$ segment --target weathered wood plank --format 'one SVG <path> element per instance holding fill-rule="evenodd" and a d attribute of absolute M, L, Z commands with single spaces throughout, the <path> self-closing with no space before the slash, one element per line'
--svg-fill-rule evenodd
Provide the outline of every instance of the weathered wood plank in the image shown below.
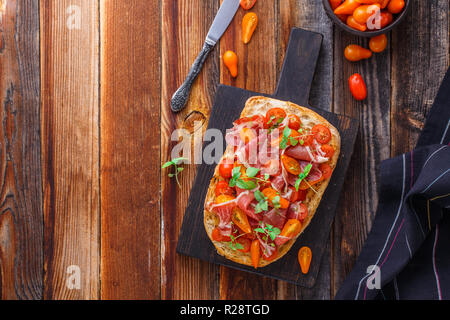
<path fill-rule="evenodd" d="M 161 165 L 171 158 L 171 150 L 179 141 L 171 141 L 172 132 L 178 128 L 183 128 L 189 131 L 188 135 L 192 138 L 194 133 L 200 136 L 206 128 L 213 97 L 218 84 L 218 49 L 213 50 L 205 64 L 201 73 L 193 86 L 189 102 L 185 110 L 178 114 L 173 114 L 170 110 L 170 100 L 172 95 L 185 79 L 190 67 L 200 51 L 209 28 L 219 7 L 218 1 L 184 0 L 177 1 L 161 1 L 162 31 L 162 84 L 161 107 Z M 163 170 L 161 181 L 161 210 L 162 222 L 161 271 L 162 277 L 161 281 L 162 299 L 218 299 L 218 266 L 176 254 L 177 239 L 193 181 L 196 173 L 195 165 L 186 165 L 181 177 L 181 188 L 167 176 L 168 170 Z M 197 141 L 193 146 L 201 148 L 201 142 Z"/>
<path fill-rule="evenodd" d="M 391 122 L 391 138 L 392 144 L 391 155 L 395 156 L 412 150 L 416 144 L 419 135 L 424 125 L 427 114 L 431 107 L 445 73 L 450 63 L 449 48 L 449 1 L 420 1 L 416 0 L 411 3 L 411 10 L 404 22 L 392 32 L 392 64 L 396 67 L 392 69 L 392 92 L 391 101 L 392 105 Z"/>
<path fill-rule="evenodd" d="M 41 173 L 39 134 L 40 129 L 39 114 L 40 88 L 39 65 L 39 2 L 35 0 L 17 1 L 0 2 L 0 99 L 1 103 L 0 114 L 0 174 L 1 178 L 0 199 L 0 299 L 41 299 L 43 292 L 42 280 L 43 274 L 43 240 L 42 186 Z"/>
<path fill-rule="evenodd" d="M 258 26 L 249 44 L 245 45 L 242 40 L 242 20 L 247 11 L 240 8 L 229 28 L 220 41 L 220 77 L 221 83 L 241 88 L 270 94 L 275 91 L 277 75 L 277 56 L 276 41 L 278 14 L 278 1 L 258 1 L 250 11 L 258 15 Z M 278 286 L 281 282 L 225 267 L 220 267 L 220 299 L 287 299 L 292 298 L 293 286 L 288 284 Z M 221 59 L 226 50 L 233 50 L 238 55 L 238 75 L 236 79 L 232 77 Z"/>
<path fill-rule="evenodd" d="M 160 200 L 159 196 L 160 184 L 160 51 L 160 1 L 118 0 L 101 1 L 100 13 L 101 18 L 101 166 L 101 299 L 160 299 Z"/>
<path fill-rule="evenodd" d="M 378 175 L 379 165 L 382 160 L 389 158 L 390 150 L 390 53 L 389 47 L 382 53 L 373 55 L 370 59 L 354 63 L 347 61 L 344 56 L 344 50 L 347 45 L 354 43 L 368 48 L 368 40 L 356 37 L 336 28 L 334 38 L 334 96 L 333 111 L 360 119 L 360 130 L 355 146 L 355 151 L 350 165 L 335 222 L 332 245 L 332 273 L 331 296 L 333 297 L 346 276 L 351 270 L 371 228 L 378 200 Z M 360 73 L 365 80 L 368 90 L 368 98 L 362 102 L 356 101 L 352 96 L 348 87 L 348 78 L 356 72 Z"/>
<path fill-rule="evenodd" d="M 99 299 L 99 120 L 99 78 L 98 69 L 99 51 L 98 44 L 99 30 L 97 1 L 65 0 L 58 1 L 40 0 L 41 24 L 41 66 L 42 100 L 41 112 L 42 130 L 42 152 L 44 197 L 45 235 L 45 258 L 44 299 Z M 80 286 L 78 290 L 74 277 L 72 283 L 76 286 L 71 289 L 67 282 L 69 278 L 68 269 L 72 265 L 80 267 Z"/>

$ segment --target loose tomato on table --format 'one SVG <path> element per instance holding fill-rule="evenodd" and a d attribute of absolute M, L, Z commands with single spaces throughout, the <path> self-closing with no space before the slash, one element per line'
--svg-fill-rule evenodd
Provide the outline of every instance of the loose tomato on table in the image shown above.
<path fill-rule="evenodd" d="M 217 197 L 224 194 L 225 195 L 233 195 L 233 189 L 230 187 L 228 182 L 226 181 L 222 180 L 218 182 L 215 188 L 215 193 L 216 197 Z"/>
<path fill-rule="evenodd" d="M 273 202 L 276 197 L 279 197 L 279 204 L 281 209 L 287 209 L 289 206 L 289 201 L 281 197 L 280 196 L 277 191 L 272 188 L 267 188 L 262 191 L 263 195 L 268 198 L 269 205 L 273 207 L 274 207 L 274 203 Z"/>
<path fill-rule="evenodd" d="M 294 175 L 298 175 L 302 172 L 301 167 L 298 161 L 295 159 L 291 157 L 285 155 L 281 155 L 281 160 L 286 170 L 290 173 Z"/>
<path fill-rule="evenodd" d="M 318 143 L 323 144 L 327 144 L 331 139 L 331 133 L 330 129 L 327 126 L 319 124 L 317 125 L 315 125 L 311 130 L 311 132 Z"/>
<path fill-rule="evenodd" d="M 232 77 L 236 78 L 238 74 L 238 58 L 236 54 L 232 51 L 226 51 L 223 56 L 223 61 L 226 66 L 229 70 Z"/>
<path fill-rule="evenodd" d="M 236 207 L 233 211 L 232 216 L 232 220 L 235 225 L 241 230 L 245 233 L 251 233 L 252 229 L 249 223 L 247 216 L 241 209 Z"/>
<path fill-rule="evenodd" d="M 256 1 L 257 0 L 241 0 L 240 3 L 241 7 L 245 10 L 249 10 L 250 9 L 255 5 Z"/>
<path fill-rule="evenodd" d="M 349 79 L 349 87 L 352 94 L 355 99 L 359 101 L 363 100 L 367 98 L 367 88 L 365 83 L 361 75 L 357 73 L 352 75 Z"/>
<path fill-rule="evenodd" d="M 219 166 L 219 173 L 223 178 L 228 179 L 232 177 L 232 171 L 234 167 L 234 164 L 232 163 L 222 162 Z"/>
<path fill-rule="evenodd" d="M 252 263 L 255 269 L 257 269 L 258 268 L 261 254 L 260 249 L 260 244 L 258 239 L 256 239 L 252 241 L 250 250 Z"/>
<path fill-rule="evenodd" d="M 308 247 L 303 247 L 299 250 L 298 255 L 298 260 L 301 267 L 301 270 L 303 274 L 307 274 L 309 271 L 310 266 L 312 258 L 312 253 L 310 248 Z"/>
<path fill-rule="evenodd" d="M 325 157 L 330 159 L 331 158 L 332 158 L 335 152 L 335 148 L 327 144 L 325 144 L 320 147 L 320 148 L 322 152 L 323 152 Z"/>
<path fill-rule="evenodd" d="M 345 58 L 350 61 L 354 62 L 369 58 L 373 55 L 371 51 L 360 46 L 355 44 L 351 44 L 346 47 L 344 53 Z"/>
<path fill-rule="evenodd" d="M 370 50 L 376 53 L 378 53 L 382 52 L 386 49 L 388 40 L 387 41 L 387 37 L 385 34 L 381 34 L 381 35 L 373 37 L 370 39 L 369 44 Z"/>
<path fill-rule="evenodd" d="M 242 23 L 242 28 L 243 40 L 244 44 L 248 44 L 250 41 L 256 29 L 258 22 L 258 18 L 256 14 L 252 12 L 248 12 L 244 17 Z"/>
<path fill-rule="evenodd" d="M 288 126 L 289 128 L 297 131 L 299 130 L 301 126 L 301 122 L 300 118 L 297 115 L 291 114 L 288 117 Z"/>

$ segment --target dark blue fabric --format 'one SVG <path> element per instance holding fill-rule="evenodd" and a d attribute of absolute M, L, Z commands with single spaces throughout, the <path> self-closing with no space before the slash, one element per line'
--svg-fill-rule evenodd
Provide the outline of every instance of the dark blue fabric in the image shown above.
<path fill-rule="evenodd" d="M 430 112 L 416 149 L 407 154 L 382 162 L 381 166 L 379 202 L 375 220 L 371 231 L 354 268 L 337 293 L 336 299 L 450 299 L 450 145 L 450 69 L 449 69 Z M 381 287 L 374 286 L 379 276 Z"/>

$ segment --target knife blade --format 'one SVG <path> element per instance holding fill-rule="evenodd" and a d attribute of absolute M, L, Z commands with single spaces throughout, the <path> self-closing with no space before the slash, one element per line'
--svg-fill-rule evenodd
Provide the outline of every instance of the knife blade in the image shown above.
<path fill-rule="evenodd" d="M 208 33 L 203 47 L 200 53 L 194 62 L 185 80 L 178 90 L 174 94 L 171 101 L 171 108 L 173 112 L 179 112 L 185 107 L 190 94 L 191 88 L 194 81 L 200 72 L 205 61 L 209 53 L 226 30 L 233 19 L 239 7 L 240 0 L 224 0 L 217 13 Z"/>

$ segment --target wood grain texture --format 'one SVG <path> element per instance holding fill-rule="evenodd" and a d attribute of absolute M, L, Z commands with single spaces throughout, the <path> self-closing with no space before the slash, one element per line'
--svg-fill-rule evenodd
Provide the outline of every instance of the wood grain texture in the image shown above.
<path fill-rule="evenodd" d="M 277 76 L 277 62 L 276 33 L 278 18 L 277 1 L 258 1 L 250 11 L 256 13 L 259 19 L 257 28 L 249 44 L 245 45 L 242 40 L 242 22 L 244 15 L 248 12 L 240 8 L 232 22 L 220 41 L 220 83 L 258 92 L 271 94 L 275 91 Z M 278 288 L 278 281 L 239 271 L 220 267 L 220 299 L 277 299 L 275 298 L 287 299 L 292 297 L 292 285 L 284 285 Z M 239 58 L 238 65 L 238 78 L 233 78 L 223 62 L 222 57 L 227 50 L 233 50 Z"/>
<path fill-rule="evenodd" d="M 98 102 L 99 78 L 98 67 L 99 54 L 98 41 L 99 33 L 97 1 L 65 0 L 58 1 L 40 0 L 41 24 L 41 67 L 42 101 L 41 111 L 42 131 L 41 141 L 42 147 L 45 232 L 45 260 L 44 299 L 99 299 L 99 107 Z M 70 289 L 66 284 L 68 277 L 67 268 L 72 265 L 79 266 L 81 273 L 81 289 Z M 78 12 L 82 14 L 78 30 L 76 22 Z"/>
<path fill-rule="evenodd" d="M 162 26 L 161 30 L 162 40 L 162 49 L 161 53 L 162 65 L 161 126 L 161 165 L 170 159 L 172 149 L 178 142 L 177 136 L 174 142 L 171 138 L 174 129 L 187 129 L 187 136 L 194 140 L 194 135 L 201 137 L 202 133 L 206 128 L 213 97 L 218 83 L 218 47 L 212 51 L 192 89 L 191 94 L 187 107 L 178 114 L 173 114 L 170 110 L 170 100 L 173 94 L 184 80 L 193 62 L 202 48 L 206 35 L 219 7 L 218 1 L 187 0 L 161 1 L 161 8 Z M 192 165 L 186 165 L 181 177 L 181 188 L 178 187 L 175 181 L 168 178 L 168 169 L 163 170 L 161 178 L 161 207 L 162 227 L 161 264 L 161 287 L 163 299 L 218 299 L 218 266 L 180 255 L 175 252 L 179 232 L 193 181 L 196 174 L 196 167 Z M 202 146 L 201 141 L 196 141 L 193 145 L 194 149 Z"/>
<path fill-rule="evenodd" d="M 0 269 L 0 299 L 42 299 L 43 255 L 42 249 L 43 228 L 42 195 L 39 132 L 40 131 L 39 114 L 40 85 L 39 70 L 39 25 L 38 0 L 17 1 L 3 2 L 0 13 L 0 125 Z"/>
<path fill-rule="evenodd" d="M 450 64 L 449 31 L 449 1 L 426 1 L 412 0 L 410 12 L 404 22 L 392 32 L 392 90 L 391 101 L 392 105 L 391 122 L 391 140 L 392 144 L 391 155 L 396 156 L 413 149 L 416 144 L 419 135 L 424 125 L 427 114 L 431 107 L 445 73 Z"/>
<path fill-rule="evenodd" d="M 333 297 L 346 276 L 351 270 L 361 250 L 372 224 L 378 200 L 377 188 L 379 184 L 378 177 L 379 162 L 388 158 L 390 153 L 390 98 L 390 51 L 389 46 L 382 54 L 375 54 L 369 59 L 354 63 L 347 61 L 344 56 L 344 50 L 347 45 L 354 43 L 368 48 L 368 39 L 361 39 L 336 29 L 334 37 L 334 96 L 333 111 L 337 113 L 352 116 L 360 119 L 360 131 L 356 141 L 355 150 L 341 197 L 340 208 L 337 213 L 335 221 L 332 258 L 332 297 Z M 348 87 L 348 78 L 355 73 L 360 73 L 363 77 L 368 88 L 368 98 L 361 102 L 356 101 L 352 96 Z"/>
<path fill-rule="evenodd" d="M 133 0 L 129 1 L 110 0 L 101 2 L 101 168 L 101 299 L 160 299 L 160 203 L 159 198 L 160 182 L 160 132 L 159 128 L 160 114 L 160 13 L 160 2 L 155 0 L 149 1 Z"/>

